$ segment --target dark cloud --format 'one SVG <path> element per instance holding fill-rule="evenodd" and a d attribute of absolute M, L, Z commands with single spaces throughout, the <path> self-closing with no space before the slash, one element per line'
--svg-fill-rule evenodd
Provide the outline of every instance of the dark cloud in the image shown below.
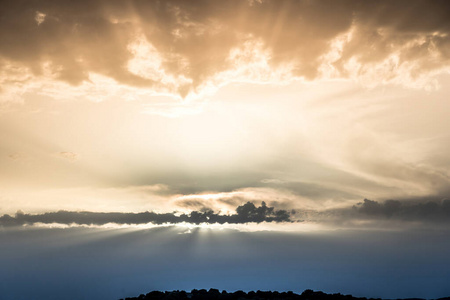
<path fill-rule="evenodd" d="M 336 209 L 318 210 L 313 210 L 297 209 L 291 213 L 291 218 L 295 220 L 300 219 L 305 221 L 326 224 L 335 226 L 354 227 L 383 227 L 389 224 L 390 229 L 392 224 L 408 226 L 413 224 L 420 225 L 428 224 L 432 227 L 434 226 L 447 225 L 450 220 L 450 200 L 444 199 L 440 201 L 434 200 L 388 200 L 381 202 L 365 199 L 364 201 L 350 207 Z"/>
<path fill-rule="evenodd" d="M 365 199 L 363 201 L 351 207 L 339 209 L 317 210 L 294 209 L 286 210 L 276 210 L 272 207 L 267 206 L 264 201 L 259 208 L 250 202 L 237 207 L 235 214 L 227 215 L 222 215 L 209 209 L 201 203 L 192 202 L 190 206 L 201 206 L 200 210 L 192 210 L 189 214 L 144 212 L 140 213 L 69 211 L 48 212 L 41 214 L 28 214 L 18 211 L 14 217 L 6 214 L 0 217 L 0 226 L 8 227 L 12 226 L 31 225 L 38 223 L 49 224 L 104 225 L 109 223 L 122 224 L 171 224 L 184 223 L 199 224 L 203 223 L 212 224 L 239 224 L 269 222 L 310 222 L 328 224 L 343 224 L 356 226 L 359 221 L 394 221 L 407 223 L 412 222 L 435 224 L 450 222 L 450 200 L 446 199 L 439 201 L 407 201 L 389 200 L 382 202 Z"/>
<path fill-rule="evenodd" d="M 372 200 L 364 199 L 363 202 L 353 206 L 353 210 L 356 212 L 357 216 L 362 216 L 380 218 L 397 219 L 415 221 L 450 221 L 450 200 L 446 199 L 439 202 L 434 201 L 418 202 L 406 202 L 394 200 L 388 200 L 382 203 Z"/>
<path fill-rule="evenodd" d="M 353 58 L 361 64 L 360 73 L 364 73 L 374 63 L 383 61 L 394 53 L 398 58 L 392 72 L 412 62 L 416 62 L 415 67 L 409 68 L 412 77 L 417 70 L 432 70 L 441 68 L 449 63 L 450 53 L 450 6 L 447 0 L 407 0 L 399 1 L 377 0 L 372 1 L 356 0 L 334 1 L 330 0 L 300 1 L 283 0 L 251 1 L 232 0 L 226 1 L 195 0 L 143 1 L 64 0 L 58 1 L 43 0 L 29 1 L 2 1 L 2 9 L 0 13 L 0 58 L 25 65 L 36 77 L 42 75 L 45 64 L 59 80 L 76 85 L 89 79 L 90 72 L 104 75 L 124 84 L 162 89 L 170 89 L 156 79 L 152 79 L 130 72 L 127 65 L 133 55 L 128 46 L 139 35 L 144 36 L 156 49 L 162 60 L 162 67 L 167 74 L 186 77 L 188 81 L 170 88 L 183 95 L 188 93 L 219 72 L 232 68 L 233 62 L 228 59 L 232 49 L 241 47 L 250 41 L 258 41 L 270 54 L 269 64 L 273 67 L 288 64 L 293 66 L 292 75 L 312 79 L 318 76 L 324 55 L 330 51 L 333 39 L 354 28 L 351 38 L 343 44 L 339 57 L 330 62 L 342 76 L 348 76 L 346 65 Z"/>
<path fill-rule="evenodd" d="M 248 202 L 236 208 L 236 214 L 230 215 L 220 215 L 210 210 L 204 211 L 193 211 L 189 214 L 163 213 L 146 212 L 140 213 L 114 213 L 92 212 L 83 211 L 83 212 L 62 211 L 39 214 L 26 214 L 20 211 L 13 217 L 9 215 L 3 215 L 0 219 L 0 226 L 18 226 L 39 223 L 49 224 L 53 223 L 64 224 L 93 225 L 102 225 L 110 223 L 123 224 L 173 224 L 185 222 L 195 224 L 207 223 L 210 224 L 223 224 L 227 223 L 232 224 L 236 224 L 270 222 L 291 222 L 289 213 L 284 210 L 276 210 L 272 207 L 268 207 L 264 201 L 258 208 L 252 202 Z"/>

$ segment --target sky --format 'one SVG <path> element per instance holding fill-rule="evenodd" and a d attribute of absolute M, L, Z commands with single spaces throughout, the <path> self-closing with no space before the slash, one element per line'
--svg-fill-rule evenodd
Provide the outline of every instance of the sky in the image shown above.
<path fill-rule="evenodd" d="M 141 1 L 137 0 L 23 1 L 4 0 L 0 6 L 0 256 L 0 291 L 5 299 L 116 299 L 157 290 L 214 288 L 231 290 L 272 290 L 300 292 L 309 289 L 371 297 L 398 298 L 414 297 L 435 298 L 449 296 L 450 236 L 450 108 L 450 4 L 444 0 L 370 0 L 193 0 Z"/>

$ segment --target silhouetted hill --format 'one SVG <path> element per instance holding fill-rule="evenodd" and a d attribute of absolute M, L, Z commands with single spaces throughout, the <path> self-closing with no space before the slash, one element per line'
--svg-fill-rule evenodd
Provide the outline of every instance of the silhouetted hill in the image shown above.
<path fill-rule="evenodd" d="M 251 291 L 247 293 L 242 291 L 230 292 L 223 291 L 221 292 L 216 289 L 211 289 L 208 291 L 204 289 L 198 290 L 195 289 L 190 292 L 182 291 L 168 291 L 164 292 L 158 291 L 153 291 L 145 295 L 143 294 L 137 297 L 128 297 L 120 300 L 189 300 L 263 300 L 267 299 L 274 300 L 369 300 L 364 297 L 354 297 L 350 295 L 334 294 L 327 294 L 323 292 L 310 290 L 306 290 L 301 294 L 297 294 L 290 291 L 286 292 L 268 291 Z M 421 298 L 411 298 L 409 299 L 402 299 L 405 300 L 425 300 Z M 436 299 L 438 300 L 450 300 L 450 297 Z M 372 300 L 382 300 L 379 298 L 368 298 Z"/>

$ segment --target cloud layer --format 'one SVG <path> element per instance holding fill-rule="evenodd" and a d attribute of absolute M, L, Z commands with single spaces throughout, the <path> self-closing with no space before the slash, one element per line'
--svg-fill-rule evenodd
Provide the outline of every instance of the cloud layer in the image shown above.
<path fill-rule="evenodd" d="M 290 210 L 276 210 L 272 207 L 268 207 L 264 201 L 259 208 L 250 202 L 237 207 L 235 214 L 227 215 L 216 213 L 211 210 L 192 211 L 188 214 L 181 214 L 176 212 L 168 213 L 144 212 L 140 213 L 72 211 L 49 212 L 41 214 L 26 214 L 20 211 L 14 216 L 6 215 L 0 216 L 0 226 L 6 227 L 38 224 L 88 225 L 100 226 L 111 223 L 122 225 L 155 224 L 154 225 L 187 223 L 194 224 L 240 224 L 270 222 L 278 223 L 283 222 L 310 222 L 324 225 L 331 224 L 345 224 L 349 226 L 360 226 L 362 221 L 368 226 L 372 226 L 374 221 L 388 221 L 401 222 L 407 225 L 410 222 L 421 224 L 445 224 L 450 221 L 450 200 L 446 199 L 439 201 L 407 201 L 389 200 L 382 202 L 366 199 L 353 206 L 341 209 L 313 210 L 294 209 Z"/>
<path fill-rule="evenodd" d="M 450 54 L 450 6 L 448 1 L 434 0 L 391 1 L 379 0 L 372 1 L 350 0 L 337 2 L 328 0 L 310 1 L 239 1 L 172 0 L 163 2 L 151 1 L 53 1 L 4 1 L 0 19 L 0 34 L 2 42 L 0 48 L 1 82 L 4 90 L 11 97 L 28 91 L 45 88 L 41 93 L 54 94 L 58 92 L 49 79 L 87 88 L 99 94 L 108 90 L 104 85 L 121 84 L 185 96 L 212 84 L 219 85 L 235 80 L 272 81 L 278 71 L 289 77 L 302 77 L 310 80 L 325 76 L 361 79 L 370 85 L 390 82 L 417 87 L 433 87 L 428 75 L 448 70 Z"/>
<path fill-rule="evenodd" d="M 184 223 L 199 224 L 203 223 L 212 224 L 243 224 L 252 222 L 256 223 L 267 222 L 290 222 L 290 214 L 284 210 L 276 210 L 272 207 L 267 207 L 264 201 L 261 206 L 257 207 L 252 203 L 248 202 L 236 208 L 236 214 L 230 215 L 220 215 L 210 210 L 204 211 L 193 211 L 189 214 L 163 213 L 146 212 L 140 213 L 121 213 L 83 212 L 78 212 L 62 211 L 31 215 L 19 212 L 13 217 L 6 215 L 0 216 L 0 226 L 16 226 L 39 223 L 49 224 L 54 223 L 62 224 L 93 225 L 104 225 L 109 223 L 124 224 L 171 224 Z"/>
<path fill-rule="evenodd" d="M 388 229 L 399 228 L 407 228 L 408 226 L 425 225 L 435 226 L 439 229 L 442 224 L 446 227 L 450 219 L 450 200 L 444 199 L 439 201 L 435 200 L 409 200 L 405 201 L 389 200 L 382 202 L 366 199 L 364 201 L 349 207 L 338 209 L 328 209 L 319 211 L 315 210 L 297 210 L 294 219 L 301 219 L 307 222 L 314 222 L 324 224 L 328 224 L 334 226 L 374 228 L 384 227 Z"/>
<path fill-rule="evenodd" d="M 362 203 L 356 204 L 353 208 L 357 215 L 377 218 L 396 219 L 414 221 L 430 221 L 434 222 L 445 221 L 450 221 L 450 200 L 446 199 L 439 202 L 430 201 L 411 203 L 405 203 L 395 200 L 388 200 L 382 203 L 371 200 L 365 199 Z"/>

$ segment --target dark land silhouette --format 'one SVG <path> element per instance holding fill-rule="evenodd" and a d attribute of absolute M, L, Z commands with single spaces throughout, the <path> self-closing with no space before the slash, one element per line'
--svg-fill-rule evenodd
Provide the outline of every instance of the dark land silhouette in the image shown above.
<path fill-rule="evenodd" d="M 332 294 L 328 294 L 320 291 L 306 290 L 301 294 L 297 294 L 291 291 L 286 292 L 268 291 L 251 291 L 247 293 L 243 291 L 228 292 L 224 290 L 221 292 L 217 289 L 211 289 L 207 290 L 203 289 L 199 290 L 195 289 L 190 292 L 182 291 L 167 291 L 163 292 L 159 291 L 153 291 L 146 294 L 142 294 L 137 297 L 129 297 L 119 300 L 146 300 L 150 299 L 155 300 L 251 300 L 263 300 L 267 299 L 276 300 L 383 300 L 379 298 L 354 297 L 351 295 L 343 295 L 339 293 Z M 422 298 L 409 298 L 404 300 L 425 300 Z M 437 299 L 435 300 L 450 300 L 450 297 L 446 297 Z"/>

